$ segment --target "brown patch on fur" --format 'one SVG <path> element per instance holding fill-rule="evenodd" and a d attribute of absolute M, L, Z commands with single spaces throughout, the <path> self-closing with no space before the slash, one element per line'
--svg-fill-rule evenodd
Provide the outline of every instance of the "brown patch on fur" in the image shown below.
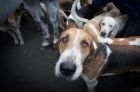
<path fill-rule="evenodd" d="M 93 40 L 97 40 L 97 36 L 99 35 L 99 26 L 95 25 L 91 23 L 86 23 L 83 28 L 83 30 L 87 32 L 93 39 Z M 97 33 L 97 34 L 96 35 L 96 33 Z"/>

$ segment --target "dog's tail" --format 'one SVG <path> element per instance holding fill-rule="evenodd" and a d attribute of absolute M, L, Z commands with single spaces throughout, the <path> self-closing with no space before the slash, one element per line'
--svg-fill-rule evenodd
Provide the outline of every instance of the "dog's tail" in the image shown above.
<path fill-rule="evenodd" d="M 71 11 L 72 16 L 77 20 L 81 22 L 82 22 L 86 23 L 90 21 L 91 20 L 89 20 L 85 18 L 79 17 L 76 12 L 76 10 L 75 10 L 78 2 L 80 2 L 80 0 L 75 0 L 72 6 Z"/>

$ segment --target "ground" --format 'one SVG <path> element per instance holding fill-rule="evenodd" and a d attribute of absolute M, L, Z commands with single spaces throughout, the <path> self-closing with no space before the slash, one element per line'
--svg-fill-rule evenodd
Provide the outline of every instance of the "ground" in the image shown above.
<path fill-rule="evenodd" d="M 43 50 L 41 48 L 42 35 L 38 28 L 37 28 L 33 22 L 26 19 L 23 19 L 21 25 L 22 23 L 21 30 L 22 34 L 25 44 L 26 45 L 21 46 L 15 45 L 12 38 L 8 35 L 5 33 L 0 32 L 0 85 L 1 83 L 0 90 L 2 92 L 85 92 L 86 85 L 80 77 L 78 80 L 72 82 L 61 79 L 56 78 L 54 74 L 54 68 L 56 61 L 57 63 L 58 57 L 57 50 L 52 48 L 47 48 Z M 140 89 L 136 89 L 140 86 L 140 74 L 134 73 L 128 73 L 124 74 L 110 77 L 103 77 L 99 78 L 99 83 L 96 88 L 97 92 L 140 92 Z"/>

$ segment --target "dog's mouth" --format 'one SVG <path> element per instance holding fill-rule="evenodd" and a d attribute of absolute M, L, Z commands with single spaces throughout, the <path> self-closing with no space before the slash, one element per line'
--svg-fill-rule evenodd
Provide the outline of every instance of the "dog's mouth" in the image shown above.
<path fill-rule="evenodd" d="M 75 50 L 67 50 L 61 54 L 61 55 L 57 63 L 56 62 L 55 71 L 56 76 L 67 80 L 76 80 L 81 75 L 82 71 L 82 64 L 81 60 L 82 62 L 81 55 L 78 51 L 74 49 Z"/>
<path fill-rule="evenodd" d="M 59 73 L 57 77 L 61 79 L 62 79 L 69 81 L 73 81 L 72 76 L 62 75 L 64 74 Z"/>

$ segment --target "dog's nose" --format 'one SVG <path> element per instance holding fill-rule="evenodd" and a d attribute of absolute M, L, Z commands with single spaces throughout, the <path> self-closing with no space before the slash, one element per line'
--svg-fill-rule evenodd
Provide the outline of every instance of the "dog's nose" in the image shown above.
<path fill-rule="evenodd" d="M 62 64 L 61 62 L 60 69 L 61 74 L 65 75 L 66 76 L 70 76 L 74 74 L 76 70 L 76 65 L 70 62 L 63 62 Z"/>
<path fill-rule="evenodd" d="M 106 33 L 107 32 L 101 32 L 101 36 L 105 37 Z"/>

